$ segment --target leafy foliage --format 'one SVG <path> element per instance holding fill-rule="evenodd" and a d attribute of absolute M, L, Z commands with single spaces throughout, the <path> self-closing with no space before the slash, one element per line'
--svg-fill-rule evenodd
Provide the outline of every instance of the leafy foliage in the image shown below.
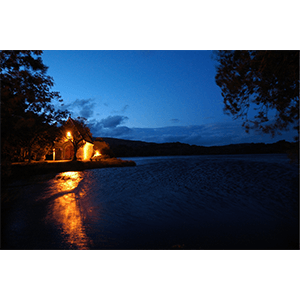
<path fill-rule="evenodd" d="M 35 147 L 41 148 L 46 145 L 50 145 L 57 130 L 58 123 L 62 123 L 68 112 L 55 109 L 51 102 L 53 100 L 63 101 L 58 92 L 53 92 L 51 89 L 54 83 L 52 78 L 46 75 L 47 68 L 43 63 L 41 57 L 43 51 L 27 51 L 0 51 L 1 65 L 1 134 L 2 141 L 1 148 L 1 159 L 11 161 L 14 154 L 24 147 L 29 151 L 29 161 L 31 158 L 31 150 Z"/>
<path fill-rule="evenodd" d="M 248 133 L 250 129 L 260 130 L 265 133 L 269 133 L 273 136 L 283 130 L 287 130 L 291 124 L 299 133 L 299 51 L 217 51 L 215 54 L 215 59 L 218 63 L 217 68 L 217 73 L 215 78 L 217 85 L 221 88 L 225 106 L 224 112 L 237 118 L 244 119 L 243 125 Z M 257 111 L 253 120 L 249 119 L 249 112 L 252 108 Z M 269 116 L 274 110 L 275 116 Z"/>
<path fill-rule="evenodd" d="M 76 156 L 78 149 L 79 149 L 84 145 L 86 140 L 92 140 L 92 136 L 88 127 L 85 122 L 85 118 L 78 117 L 77 119 L 73 119 L 69 118 L 67 122 L 61 127 L 60 132 L 60 136 L 67 136 L 67 137 L 72 144 L 73 146 L 74 152 L 73 161 L 77 160 Z M 67 133 L 70 132 L 70 136 L 68 138 Z"/>
<path fill-rule="evenodd" d="M 98 138 L 95 139 L 94 144 L 94 150 L 96 151 L 98 150 L 100 154 L 104 156 L 113 157 L 115 156 L 111 149 L 110 148 L 109 144 L 104 141 L 103 139 L 98 137 Z"/>

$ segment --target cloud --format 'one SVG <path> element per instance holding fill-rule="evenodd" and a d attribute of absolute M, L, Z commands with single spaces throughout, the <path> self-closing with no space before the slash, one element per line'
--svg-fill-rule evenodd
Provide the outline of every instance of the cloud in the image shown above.
<path fill-rule="evenodd" d="M 173 123 L 179 123 L 181 121 L 178 119 L 171 119 L 170 121 Z"/>
<path fill-rule="evenodd" d="M 122 114 L 123 113 L 129 108 L 129 105 L 125 105 L 121 110 Z"/>
<path fill-rule="evenodd" d="M 125 116 L 115 115 L 117 116 L 110 116 L 106 118 L 99 121 L 98 121 L 94 119 L 89 121 L 88 125 L 94 137 L 118 137 L 126 135 L 129 136 L 132 131 L 133 130 L 125 126 L 121 126 L 119 125 L 123 123 L 129 118 Z"/>
<path fill-rule="evenodd" d="M 120 119 L 107 117 L 106 119 L 90 124 L 90 129 L 94 136 L 118 137 L 120 138 L 132 140 L 139 140 L 149 142 L 163 143 L 168 142 L 178 142 L 193 144 L 201 144 L 202 138 L 201 134 L 204 129 L 204 126 L 173 126 L 158 128 L 129 128 L 125 126 L 106 126 L 109 125 L 115 125 L 120 124 Z"/>
<path fill-rule="evenodd" d="M 94 112 L 94 108 L 95 104 L 94 99 L 90 99 L 92 98 L 88 99 L 76 99 L 73 103 L 65 105 L 64 108 L 75 114 L 79 115 L 80 117 L 89 118 L 93 116 Z"/>
<path fill-rule="evenodd" d="M 242 143 L 273 143 L 283 139 L 292 142 L 295 132 L 289 132 L 273 139 L 267 135 L 254 132 L 247 134 L 242 127 L 240 122 L 233 122 L 213 123 L 205 125 L 183 126 L 173 126 L 157 128 L 129 128 L 125 126 L 117 126 L 103 127 L 103 119 L 99 122 L 95 123 L 91 131 L 94 136 L 114 137 L 131 140 L 135 140 L 160 143 L 173 142 L 178 142 L 201 146 L 212 146 L 233 144 Z M 116 119 L 114 124 L 113 119 L 106 118 L 105 120 L 111 125 L 117 124 L 121 123 L 122 118 Z"/>
<path fill-rule="evenodd" d="M 106 135 L 117 136 L 122 136 L 130 134 L 132 131 L 133 130 L 125 126 L 120 126 L 115 128 L 114 128 L 109 131 L 111 132 L 106 132 Z"/>
<path fill-rule="evenodd" d="M 133 130 L 125 126 L 121 126 L 109 128 L 104 128 L 102 124 L 103 123 L 97 122 L 95 123 L 89 123 L 88 125 L 94 137 L 121 137 L 130 135 L 130 134 L 132 131 Z"/>
<path fill-rule="evenodd" d="M 188 143 L 192 140 L 188 138 L 195 136 L 199 137 L 198 131 L 203 127 L 201 126 L 174 126 L 159 128 L 129 128 L 125 126 L 107 127 L 103 127 L 103 120 L 93 123 L 90 127 L 92 133 L 95 136 L 117 137 L 132 140 L 139 140 L 149 142 L 163 143 L 168 142 L 178 142 Z"/>
<path fill-rule="evenodd" d="M 115 115 L 117 116 L 110 116 L 106 118 L 101 120 L 100 123 L 105 128 L 114 128 L 123 123 L 129 118 L 125 116 Z"/>
<path fill-rule="evenodd" d="M 116 114 L 123 113 L 121 114 L 125 113 L 125 112 L 129 107 L 129 105 L 126 105 L 122 107 L 121 110 L 115 110 L 111 111 L 112 114 Z"/>

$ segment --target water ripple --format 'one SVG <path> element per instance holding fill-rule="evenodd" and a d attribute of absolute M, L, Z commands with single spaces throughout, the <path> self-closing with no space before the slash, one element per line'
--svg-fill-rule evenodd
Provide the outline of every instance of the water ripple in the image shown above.
<path fill-rule="evenodd" d="M 210 156 L 155 158 L 141 158 L 133 159 L 138 163 L 135 168 L 94 169 L 81 172 L 64 172 L 38 186 L 28 184 L 17 188 L 22 190 L 26 203 L 45 203 L 46 213 L 40 222 L 51 234 L 41 242 L 45 248 L 88 249 L 167 249 L 183 244 L 189 248 L 197 249 L 256 248 L 284 248 L 289 240 L 294 240 L 298 233 L 298 172 L 297 167 L 290 165 L 283 155 L 238 155 L 236 156 Z M 11 228 L 17 227 L 16 217 L 11 214 Z M 34 219 L 27 216 L 25 222 L 33 222 L 30 227 L 34 227 Z M 23 230 L 22 243 L 30 232 Z M 18 218 L 26 228 L 24 218 Z M 30 192 L 31 198 L 25 197 Z M 34 249 L 34 244 L 27 241 L 31 245 Z"/>

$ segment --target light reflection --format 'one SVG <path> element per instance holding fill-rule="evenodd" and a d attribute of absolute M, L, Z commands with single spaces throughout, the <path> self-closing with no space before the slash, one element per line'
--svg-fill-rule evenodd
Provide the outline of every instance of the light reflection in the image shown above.
<path fill-rule="evenodd" d="M 58 223 L 65 241 L 70 244 L 70 248 L 89 249 L 88 244 L 89 240 L 86 234 L 85 229 L 83 222 L 83 218 L 78 201 L 82 197 L 85 195 L 85 190 L 80 190 L 77 197 L 76 195 L 77 193 L 73 190 L 78 187 L 79 182 L 83 179 L 78 172 L 63 172 L 56 182 L 56 192 L 68 192 L 65 194 L 55 199 L 53 205 L 52 216 L 54 220 Z"/>
<path fill-rule="evenodd" d="M 79 173 L 79 172 L 74 171 L 74 172 L 69 171 L 71 172 L 64 172 L 57 178 L 59 179 L 55 187 L 57 192 L 71 191 L 77 187 L 82 178 Z"/>

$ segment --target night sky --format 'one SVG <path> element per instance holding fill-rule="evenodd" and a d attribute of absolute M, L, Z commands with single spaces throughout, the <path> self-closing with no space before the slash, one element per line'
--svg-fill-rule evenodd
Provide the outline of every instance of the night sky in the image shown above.
<path fill-rule="evenodd" d="M 67 109 L 72 113 L 72 117 L 85 117 L 94 137 L 110 137 L 151 142 L 177 142 L 206 146 L 256 142 L 272 143 L 284 139 L 292 142 L 295 132 L 286 132 L 274 138 L 254 132 L 247 134 L 241 126 L 242 122 L 224 114 L 222 110 L 224 106 L 220 88 L 215 84 L 216 63 L 213 59 L 213 51 L 74 51 L 44 51 L 43 58 L 44 63 L 49 67 L 48 74 L 53 77 L 55 84 L 53 90 L 60 92 L 64 101 L 61 109 Z"/>

